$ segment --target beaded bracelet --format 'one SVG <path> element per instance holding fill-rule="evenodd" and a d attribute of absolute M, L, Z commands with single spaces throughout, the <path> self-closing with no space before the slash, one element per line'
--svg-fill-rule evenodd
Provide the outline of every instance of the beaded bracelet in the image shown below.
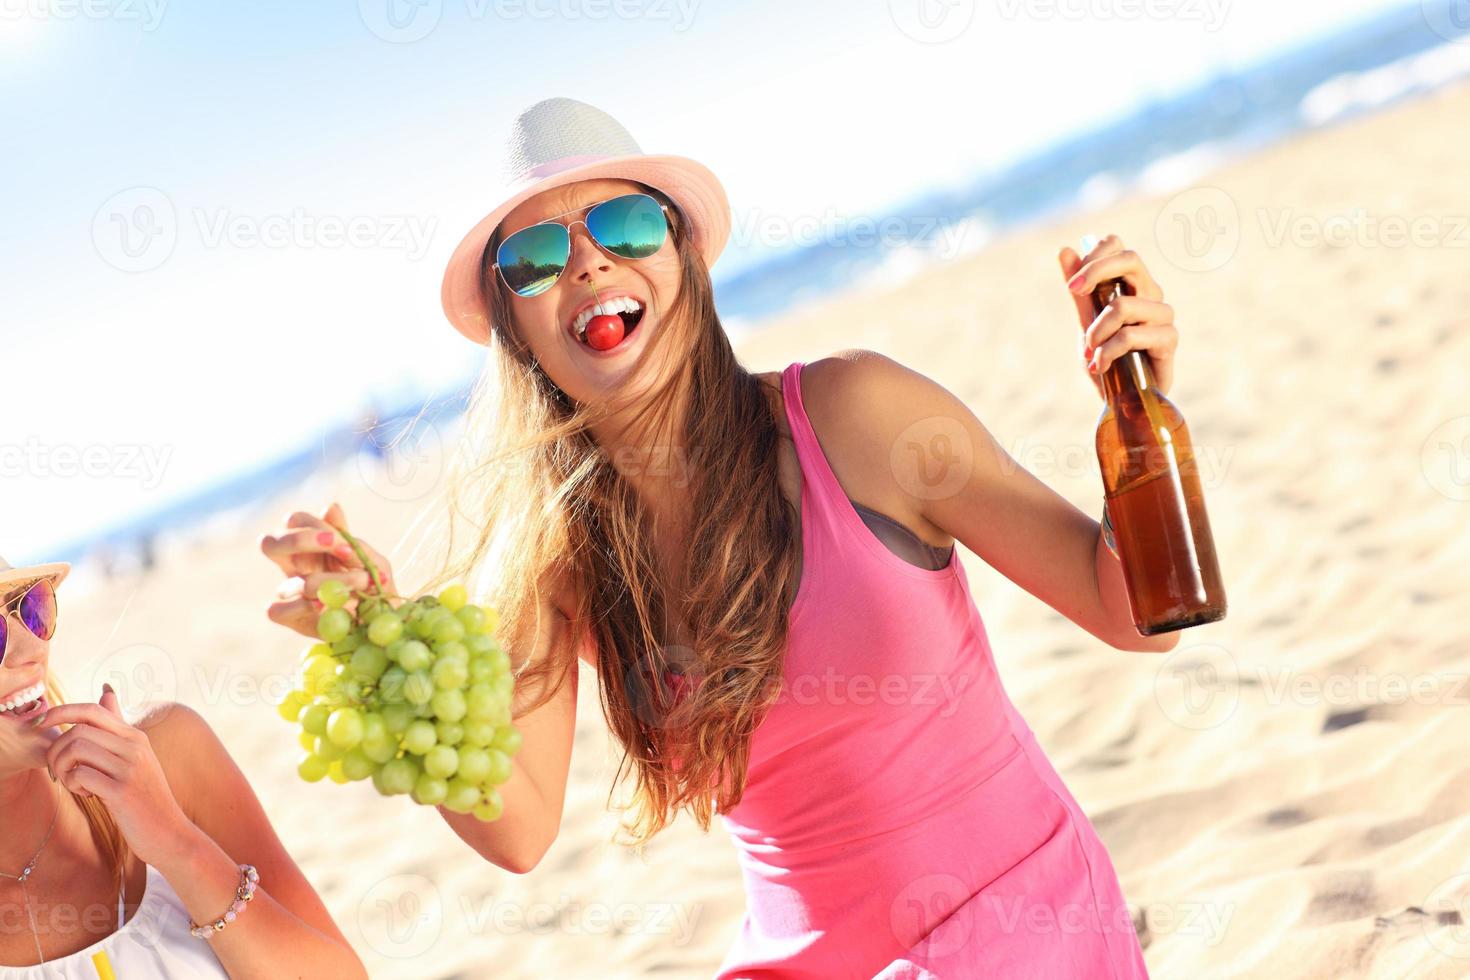
<path fill-rule="evenodd" d="M 1105 499 L 1103 521 L 1101 522 L 1102 534 L 1105 544 L 1115 557 L 1119 556 L 1118 550 L 1116 544 L 1114 530 L 1106 500 Z"/>
<path fill-rule="evenodd" d="M 258 871 L 254 866 L 242 863 L 239 867 L 242 877 L 236 891 L 236 897 L 230 908 L 219 918 L 210 923 L 200 926 L 190 920 L 190 935 L 205 940 L 212 939 L 215 933 L 223 930 L 227 924 L 234 922 L 253 898 L 259 879 Z"/>

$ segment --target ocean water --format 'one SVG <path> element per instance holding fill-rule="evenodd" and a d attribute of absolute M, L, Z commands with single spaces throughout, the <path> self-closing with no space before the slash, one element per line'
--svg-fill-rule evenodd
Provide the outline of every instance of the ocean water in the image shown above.
<path fill-rule="evenodd" d="M 1309 129 L 1335 124 L 1470 77 L 1470 18 L 1455 18 L 1455 5 L 1415 2 L 1299 47 L 1245 70 L 1226 74 L 1144 106 L 1126 119 L 1073 135 L 968 184 L 914 197 L 882 224 L 902 231 L 861 248 L 833 242 L 794 249 L 732 276 L 714 278 L 721 319 L 736 337 L 773 315 L 848 289 L 857 283 L 898 285 L 934 263 L 949 261 L 983 248 L 996 234 L 1064 213 L 1092 210 L 1128 194 L 1165 192 L 1187 186 L 1223 162 Z M 97 535 L 60 544 L 43 555 L 9 556 L 15 561 L 78 560 L 93 554 L 147 563 L 161 535 L 205 524 L 223 515 L 241 512 L 329 467 L 356 459 L 367 468 L 388 452 L 412 452 L 423 431 L 436 430 L 464 410 L 469 383 L 430 399 L 386 407 L 373 423 L 323 430 L 269 466 L 236 473 L 201 491 Z"/>
<path fill-rule="evenodd" d="M 901 281 L 933 261 L 945 261 L 976 250 L 998 233 L 1060 213 L 1095 209 L 1132 192 L 1162 192 L 1183 188 L 1222 163 L 1303 130 L 1337 123 L 1470 76 L 1470 16 L 1457 23 L 1452 4 L 1411 3 L 1245 70 L 1222 76 L 1145 106 L 1125 120 L 1073 135 L 966 186 L 916 197 L 902 209 L 915 233 L 912 239 L 883 248 L 809 248 L 779 257 L 716 285 L 722 316 L 736 331 L 800 302 L 817 299 L 858 282 Z"/>

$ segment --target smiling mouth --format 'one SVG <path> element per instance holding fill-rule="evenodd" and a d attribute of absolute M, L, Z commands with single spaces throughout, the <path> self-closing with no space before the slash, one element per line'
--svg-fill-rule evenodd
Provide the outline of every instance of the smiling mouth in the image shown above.
<path fill-rule="evenodd" d="M 586 328 L 594 315 L 615 314 L 622 320 L 624 329 L 623 340 L 632 334 L 644 316 L 645 308 L 641 302 L 631 297 L 619 296 L 587 308 L 578 314 L 573 323 L 573 334 L 582 345 L 591 347 L 587 340 Z"/>
<path fill-rule="evenodd" d="M 38 683 L 16 693 L 0 704 L 0 715 L 20 720 L 25 720 L 33 716 L 46 707 L 45 688 L 43 683 Z"/>

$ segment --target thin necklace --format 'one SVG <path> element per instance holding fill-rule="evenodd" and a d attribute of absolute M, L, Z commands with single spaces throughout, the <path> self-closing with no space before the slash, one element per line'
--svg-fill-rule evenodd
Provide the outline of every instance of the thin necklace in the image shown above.
<path fill-rule="evenodd" d="M 0 877 L 17 880 L 20 884 L 31 927 L 35 938 L 37 954 L 39 959 L 38 965 L 44 965 L 46 961 L 43 954 L 38 929 L 26 886 L 29 878 L 34 871 L 37 861 L 52 835 L 60 811 L 60 786 L 56 783 L 56 805 L 51 823 L 38 849 L 19 875 L 1 872 Z"/>

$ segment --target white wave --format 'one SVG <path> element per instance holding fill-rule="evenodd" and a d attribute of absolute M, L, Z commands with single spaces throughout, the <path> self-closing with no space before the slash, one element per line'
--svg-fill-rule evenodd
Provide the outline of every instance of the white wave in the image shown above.
<path fill-rule="evenodd" d="M 887 252 L 883 261 L 879 265 L 863 274 L 862 278 L 865 285 L 889 288 L 896 288 L 911 280 L 936 260 L 931 250 L 907 244 L 894 247 Z"/>
<path fill-rule="evenodd" d="M 1103 171 L 1093 175 L 1084 182 L 1076 194 L 1075 204 L 1082 210 L 1091 211 L 1107 206 L 1120 198 L 1127 189 L 1127 184 L 1114 173 Z"/>
<path fill-rule="evenodd" d="M 936 247 L 941 260 L 952 260 L 979 251 L 989 244 L 994 236 L 994 229 L 991 224 L 976 216 L 969 216 L 954 224 L 945 226 L 939 234 L 939 242 Z"/>
<path fill-rule="evenodd" d="M 1423 52 L 1408 56 L 1369 71 L 1342 73 L 1318 85 L 1302 98 L 1298 108 L 1301 118 L 1311 126 L 1321 126 L 1356 112 L 1372 109 L 1413 93 L 1431 91 L 1459 78 L 1470 75 L 1470 45 L 1450 42 Z"/>
<path fill-rule="evenodd" d="M 1148 164 L 1140 173 L 1135 182 L 1140 190 L 1148 194 L 1160 194 L 1173 192 L 1192 185 L 1201 177 L 1216 168 L 1228 158 L 1229 152 L 1226 145 L 1216 141 L 1206 141 L 1174 154 L 1162 157 Z"/>

